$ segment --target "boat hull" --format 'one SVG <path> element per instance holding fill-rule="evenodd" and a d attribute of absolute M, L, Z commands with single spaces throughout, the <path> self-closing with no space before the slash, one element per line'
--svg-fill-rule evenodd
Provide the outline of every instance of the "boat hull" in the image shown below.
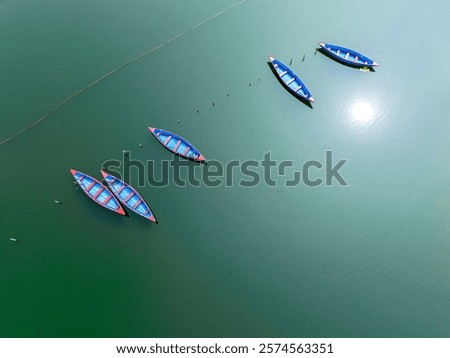
<path fill-rule="evenodd" d="M 306 86 L 298 76 L 286 65 L 280 61 L 270 56 L 269 57 L 270 63 L 271 63 L 277 77 L 283 84 L 290 93 L 299 98 L 313 103 L 315 102 L 314 98 L 311 93 Z"/>
<path fill-rule="evenodd" d="M 128 208 L 132 211 L 141 216 L 152 222 L 158 223 L 149 206 L 141 196 L 134 188 L 118 178 L 102 170 L 101 173 L 106 182 L 111 190 L 119 201 Z"/>
<path fill-rule="evenodd" d="M 99 205 L 116 213 L 120 215 L 126 215 L 126 214 L 122 207 L 111 191 L 97 180 L 90 176 L 74 169 L 69 169 L 72 175 L 80 187 L 84 192 L 87 196 Z"/>
<path fill-rule="evenodd" d="M 204 156 L 193 146 L 189 142 L 183 138 L 173 133 L 157 128 L 149 127 L 150 131 L 159 142 L 167 149 L 173 153 L 187 159 L 199 162 L 204 162 L 205 160 Z"/>
<path fill-rule="evenodd" d="M 318 43 L 324 51 L 338 61 L 347 65 L 360 68 L 365 67 L 373 67 L 380 65 L 374 61 L 366 56 L 354 50 L 343 47 L 336 45 L 325 43 Z"/>

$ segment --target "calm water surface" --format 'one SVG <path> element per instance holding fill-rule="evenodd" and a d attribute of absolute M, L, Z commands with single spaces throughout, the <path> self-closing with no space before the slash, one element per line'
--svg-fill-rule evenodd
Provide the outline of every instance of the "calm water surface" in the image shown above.
<path fill-rule="evenodd" d="M 370 6 L 354 1 L 247 1 L 119 72 L 74 99 L 31 130 L 0 147 L 1 220 L 0 231 L 0 337 L 201 337 L 301 336 L 306 337 L 449 337 L 450 331 L 450 123 L 448 114 L 450 37 L 447 15 L 450 9 L 448 2 L 436 0 L 427 3 L 381 0 Z M 46 114 L 56 104 L 105 73 L 233 5 L 236 0 L 104 1 L 0 1 L 0 141 Z M 324 160 L 326 150 L 332 150 L 336 159 L 348 159 L 342 173 L 350 185 L 312 188 L 301 185 L 295 188 L 259 186 L 255 188 L 144 187 L 140 191 L 153 208 L 161 225 L 152 225 L 134 215 L 124 219 L 97 206 L 74 187 L 68 169 L 73 167 L 99 177 L 98 170 L 106 159 L 120 158 L 124 149 L 131 150 L 133 159 L 161 161 L 172 157 L 146 132 L 149 125 L 175 131 L 195 144 L 207 158 L 221 161 L 259 159 L 269 150 L 275 160 L 289 159 L 300 165 L 308 160 Z M 274 77 L 267 64 L 268 53 L 292 65 L 318 101 L 311 110 L 286 92 Z M 373 74 L 342 66 L 315 51 L 319 40 L 337 43 L 360 50 L 382 64 Z"/>

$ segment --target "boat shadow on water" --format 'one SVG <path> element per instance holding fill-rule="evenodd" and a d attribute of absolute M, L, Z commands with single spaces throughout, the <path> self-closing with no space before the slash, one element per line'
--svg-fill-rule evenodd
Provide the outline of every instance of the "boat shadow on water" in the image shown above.
<path fill-rule="evenodd" d="M 313 109 L 311 102 L 302 96 L 297 94 L 292 93 L 291 89 L 281 80 L 277 74 L 277 72 L 273 65 L 269 60 L 267 63 L 272 72 L 278 81 L 290 94 L 301 102 L 305 105 L 312 109 Z"/>
<path fill-rule="evenodd" d="M 359 66 L 357 65 L 353 65 L 340 61 L 334 57 L 327 51 L 322 48 L 318 47 L 320 48 L 316 48 L 316 52 L 318 52 L 327 57 L 335 62 L 339 64 L 350 68 L 357 69 L 364 72 L 376 72 L 374 68 L 370 66 L 364 67 Z"/>

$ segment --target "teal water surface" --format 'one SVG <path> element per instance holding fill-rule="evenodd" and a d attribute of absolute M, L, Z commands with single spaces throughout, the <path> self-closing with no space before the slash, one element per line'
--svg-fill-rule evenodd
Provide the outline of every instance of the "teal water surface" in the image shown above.
<path fill-rule="evenodd" d="M 1 223 L 0 228 L 0 337 L 446 337 L 450 336 L 450 123 L 448 114 L 450 37 L 447 2 L 379 1 L 368 6 L 356 1 L 249 0 L 225 12 L 236 0 L 101 1 L 0 1 L 0 142 L 46 114 L 60 102 L 109 71 L 185 32 L 173 41 L 110 76 L 67 103 L 29 131 L 0 146 Z M 162 161 L 173 157 L 148 134 L 148 125 L 178 133 L 193 143 L 209 159 L 226 163 L 233 160 L 260 160 L 268 150 L 275 160 L 291 160 L 299 167 L 308 160 L 324 161 L 326 150 L 332 150 L 335 160 L 349 160 L 341 171 L 349 186 L 285 187 L 279 177 L 275 189 L 262 184 L 254 188 L 232 187 L 140 187 L 161 224 L 152 224 L 134 214 L 123 218 L 94 204 L 74 185 L 68 169 L 73 167 L 100 178 L 99 169 L 107 159 L 120 159 L 124 150 L 130 150 L 133 159 Z M 312 110 L 290 95 L 276 80 L 267 63 L 269 53 L 288 64 L 302 78 L 317 101 Z M 321 40 L 357 49 L 382 64 L 375 72 L 364 72 L 343 66 L 315 51 Z M 129 181 L 137 186 L 136 174 Z M 243 176 L 236 173 L 235 184 Z"/>

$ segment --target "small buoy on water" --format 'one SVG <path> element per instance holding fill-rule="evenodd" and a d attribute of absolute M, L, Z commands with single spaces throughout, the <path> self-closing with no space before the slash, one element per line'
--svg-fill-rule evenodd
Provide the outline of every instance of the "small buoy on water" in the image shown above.
<path fill-rule="evenodd" d="M 18 240 L 14 238 L 9 238 L 10 241 L 17 242 Z"/>
<path fill-rule="evenodd" d="M 307 54 L 305 54 L 302 59 L 302 62 L 304 62 L 306 55 Z"/>
<path fill-rule="evenodd" d="M 215 106 L 215 102 L 212 102 L 212 105 Z"/>
<path fill-rule="evenodd" d="M 140 148 L 143 148 L 143 145 L 141 144 L 139 144 Z"/>
<path fill-rule="evenodd" d="M 227 96 L 228 97 L 231 95 L 228 93 Z"/>
<path fill-rule="evenodd" d="M 54 200 L 54 203 L 61 205 L 63 205 L 63 203 L 57 200 Z"/>
<path fill-rule="evenodd" d="M 249 83 L 249 87 L 251 87 L 251 83 Z"/>

